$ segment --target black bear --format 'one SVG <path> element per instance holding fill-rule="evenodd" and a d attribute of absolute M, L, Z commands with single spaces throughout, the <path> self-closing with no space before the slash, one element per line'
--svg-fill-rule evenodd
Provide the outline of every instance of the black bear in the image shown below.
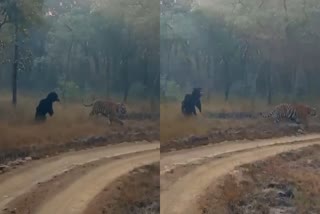
<path fill-rule="evenodd" d="M 201 101 L 200 99 L 202 95 L 202 89 L 200 88 L 194 88 L 192 92 L 192 94 L 186 94 L 183 101 L 182 100 L 181 109 L 182 112 L 185 116 L 196 115 L 196 108 L 194 107 L 197 107 L 201 113 Z"/>
<path fill-rule="evenodd" d="M 54 114 L 52 105 L 54 101 L 55 102 L 60 102 L 58 95 L 54 92 L 50 92 L 45 99 L 42 99 L 39 103 L 39 104 L 36 109 L 36 111 L 35 120 L 39 122 L 43 122 L 46 120 L 46 116 L 47 112 L 51 117 Z"/>

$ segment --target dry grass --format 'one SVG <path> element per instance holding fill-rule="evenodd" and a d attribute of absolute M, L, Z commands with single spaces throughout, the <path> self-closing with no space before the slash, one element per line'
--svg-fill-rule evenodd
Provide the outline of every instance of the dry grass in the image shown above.
<path fill-rule="evenodd" d="M 247 192 L 250 192 L 251 184 L 250 186 L 240 185 L 237 183 L 237 179 L 232 175 L 228 175 L 223 178 L 223 184 L 217 189 L 209 188 L 206 193 L 206 195 L 201 198 L 199 205 L 201 209 L 203 214 L 213 214 L 220 213 L 218 214 L 239 213 L 237 212 L 233 212 L 232 207 L 233 204 L 237 204 Z"/>
<path fill-rule="evenodd" d="M 319 171 L 320 165 L 320 145 L 312 146 L 296 151 L 289 152 L 281 154 L 263 161 L 252 164 L 247 164 L 241 167 L 237 174 L 230 174 L 224 177 L 218 189 L 215 186 L 209 187 L 206 193 L 199 202 L 203 213 L 209 214 L 218 213 L 270 213 L 270 208 L 279 208 L 294 209 L 296 212 L 285 212 L 288 213 L 320 213 L 320 175 Z M 289 189 L 293 190 L 294 198 L 278 196 L 279 191 L 284 191 Z M 270 187 L 270 184 L 275 184 L 277 187 Z"/>
<path fill-rule="evenodd" d="M 199 112 L 197 117 L 192 117 L 188 118 L 184 117 L 181 113 L 181 103 L 165 103 L 160 105 L 160 128 L 161 136 L 160 134 L 161 141 L 166 141 L 191 135 L 202 135 L 213 129 L 223 129 L 237 127 L 244 127 L 249 125 L 253 125 L 258 123 L 258 121 L 246 120 L 227 120 L 209 119 L 202 116 L 208 112 L 248 112 L 252 111 L 252 106 L 250 102 L 245 100 L 235 100 L 231 102 L 225 102 L 220 99 L 215 99 L 215 101 L 207 102 L 202 102 L 202 114 Z M 264 109 L 267 107 L 261 102 L 256 105 L 256 109 Z"/>
<path fill-rule="evenodd" d="M 127 175 L 122 176 L 115 181 L 110 187 L 101 192 L 89 205 L 84 213 L 88 214 L 109 213 L 115 213 L 138 214 L 146 213 L 151 214 L 160 214 L 160 177 L 159 173 L 160 167 L 158 162 L 156 164 L 144 166 L 136 169 L 131 172 Z"/>
<path fill-rule="evenodd" d="M 54 103 L 54 113 L 53 117 L 48 116 L 46 123 L 42 124 L 35 124 L 34 120 L 35 109 L 40 99 L 30 96 L 20 96 L 18 104 L 16 108 L 13 108 L 10 102 L 10 96 L 6 94 L 2 94 L 0 100 L 0 136 L 1 134 L 0 149 L 6 149 L 15 148 L 38 145 L 53 144 L 61 144 L 69 141 L 74 138 L 91 135 L 102 135 L 120 130 L 120 126 L 110 126 L 106 118 L 93 119 L 89 117 L 90 108 L 83 107 L 80 102 L 76 103 Z M 150 111 L 148 104 L 143 102 L 135 103 L 128 103 L 128 111 L 143 112 Z M 127 126 L 140 126 L 143 124 L 136 121 L 126 121 Z"/>
<path fill-rule="evenodd" d="M 257 100 L 253 104 L 250 99 L 238 98 L 232 98 L 232 100 L 225 102 L 222 96 L 216 96 L 210 101 L 203 99 L 202 104 L 202 114 L 197 112 L 198 116 L 187 118 L 182 115 L 181 110 L 181 103 L 177 102 L 172 102 L 162 103 L 160 106 L 160 137 L 162 142 L 166 142 L 175 139 L 185 137 L 191 135 L 202 135 L 206 134 L 212 130 L 221 130 L 233 128 L 242 128 L 256 126 L 267 120 L 259 119 L 254 120 L 250 119 L 244 119 L 238 120 L 234 119 L 222 120 L 210 118 L 206 117 L 206 114 L 214 112 L 250 112 L 255 113 L 268 110 L 274 106 L 275 104 L 268 106 L 265 100 Z M 313 101 L 312 106 L 319 107 L 319 104 Z"/>

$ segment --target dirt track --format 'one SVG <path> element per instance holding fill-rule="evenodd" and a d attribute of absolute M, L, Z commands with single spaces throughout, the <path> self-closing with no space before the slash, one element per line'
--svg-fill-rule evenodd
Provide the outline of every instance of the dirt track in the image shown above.
<path fill-rule="evenodd" d="M 106 159 L 121 156 L 121 157 L 99 165 L 95 167 L 89 168 L 90 172 L 74 179 L 67 187 L 60 191 L 58 195 L 51 196 L 50 200 L 45 201 L 44 203 L 36 206 L 40 206 L 36 213 L 62 213 L 80 213 L 95 195 L 103 188 L 108 185 L 111 181 L 137 167 L 154 162 L 159 161 L 159 142 L 150 143 L 148 142 L 141 142 L 139 143 L 125 143 L 117 145 L 97 148 L 78 152 L 71 152 L 58 156 L 41 160 L 33 161 L 22 167 L 0 176 L 0 213 L 7 207 L 8 203 L 13 201 L 20 196 L 27 194 L 37 187 L 39 183 L 45 182 L 75 168 L 80 168 L 91 162 L 96 162 L 102 159 Z"/>
<path fill-rule="evenodd" d="M 122 160 L 115 161 L 107 165 L 99 167 L 93 170 L 88 174 L 82 177 L 77 180 L 67 188 L 50 200 L 43 205 L 40 210 L 35 213 L 42 214 L 54 214 L 59 213 L 74 214 L 83 212 L 90 201 L 105 187 L 115 179 L 120 176 L 128 172 L 134 168 L 147 164 L 158 161 L 159 159 L 159 151 L 152 151 L 129 158 Z"/>
<path fill-rule="evenodd" d="M 291 137 L 274 140 L 269 140 L 257 141 L 249 143 L 227 143 L 218 145 L 208 146 L 191 150 L 175 152 L 161 156 L 161 213 L 166 214 L 192 214 L 201 213 L 198 209 L 197 202 L 198 198 L 204 193 L 206 188 L 214 182 L 220 177 L 232 170 L 236 166 L 266 158 L 288 150 L 297 149 L 306 146 L 316 144 L 320 144 L 320 135 L 311 135 L 302 137 Z M 175 168 L 181 164 L 187 166 L 194 162 L 200 162 L 206 160 L 206 163 L 197 165 L 196 167 L 189 167 L 192 169 L 185 173 L 175 172 Z M 173 176 L 177 179 L 173 182 L 167 181 L 169 176 Z"/>

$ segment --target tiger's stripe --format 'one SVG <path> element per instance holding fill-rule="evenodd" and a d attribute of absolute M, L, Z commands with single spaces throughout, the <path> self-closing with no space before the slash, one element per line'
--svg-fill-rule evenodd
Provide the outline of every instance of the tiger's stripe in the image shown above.
<path fill-rule="evenodd" d="M 127 113 L 127 110 L 125 105 L 122 103 L 117 103 L 110 101 L 97 100 L 92 103 L 87 105 L 86 104 L 82 104 L 86 107 L 92 107 L 91 111 L 89 115 L 92 116 L 101 114 L 102 115 L 108 118 L 111 124 L 113 123 L 111 122 L 116 122 L 122 125 L 125 124 L 119 118 L 119 116 L 128 114 Z"/>
<path fill-rule="evenodd" d="M 313 117 L 317 115 L 317 112 L 315 108 L 306 105 L 300 104 L 291 104 L 283 103 L 285 104 L 280 104 L 274 107 L 273 110 L 266 114 L 261 113 L 261 117 L 268 118 L 272 117 L 274 119 L 274 123 L 278 123 L 283 119 L 289 119 L 296 122 L 297 124 L 301 124 L 301 123 L 307 127 L 308 127 L 308 118 L 309 116 L 313 116 Z"/>

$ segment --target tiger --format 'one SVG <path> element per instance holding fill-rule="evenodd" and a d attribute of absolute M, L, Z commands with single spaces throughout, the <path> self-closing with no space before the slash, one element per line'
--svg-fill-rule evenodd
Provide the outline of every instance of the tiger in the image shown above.
<path fill-rule="evenodd" d="M 291 104 L 284 103 L 282 104 L 276 105 L 272 111 L 266 114 L 260 113 L 261 117 L 268 118 L 272 117 L 274 119 L 274 123 L 279 123 L 281 119 L 289 119 L 295 122 L 300 125 L 301 123 L 306 127 L 304 128 L 308 128 L 308 116 L 312 116 L 313 117 L 317 116 L 317 112 L 316 109 L 307 105 L 299 104 Z"/>
<path fill-rule="evenodd" d="M 91 107 L 92 105 L 92 109 L 89 115 L 89 116 L 98 115 L 100 114 L 108 118 L 110 122 L 111 125 L 113 123 L 111 122 L 116 122 L 120 124 L 120 125 L 124 125 L 123 120 L 122 122 L 119 118 L 119 116 L 128 114 L 127 113 L 127 109 L 124 103 L 117 103 L 110 101 L 97 100 L 87 105 L 83 103 L 84 106 L 87 107 Z"/>

